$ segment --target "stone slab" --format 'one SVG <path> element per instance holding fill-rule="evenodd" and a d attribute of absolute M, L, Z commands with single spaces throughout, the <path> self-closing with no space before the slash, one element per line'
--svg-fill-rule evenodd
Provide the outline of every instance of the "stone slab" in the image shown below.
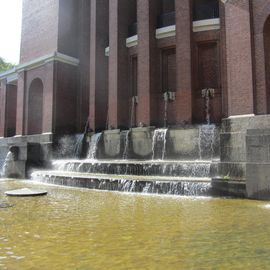
<path fill-rule="evenodd" d="M 22 188 L 24 189 L 19 189 L 10 191 L 6 191 L 5 194 L 8 196 L 27 197 L 25 196 L 39 196 L 46 195 L 47 193 L 47 191 L 43 190 L 37 190 L 26 188 Z"/>
<path fill-rule="evenodd" d="M 247 163 L 247 178 L 246 180 L 247 194 L 249 198 L 256 199 L 269 200 L 270 198 L 270 163 Z"/>

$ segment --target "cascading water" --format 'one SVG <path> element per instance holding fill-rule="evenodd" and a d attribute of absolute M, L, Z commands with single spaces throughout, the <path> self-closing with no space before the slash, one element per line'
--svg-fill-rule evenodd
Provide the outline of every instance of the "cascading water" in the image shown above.
<path fill-rule="evenodd" d="M 131 131 L 132 130 L 127 130 L 125 136 L 125 145 L 123 153 L 123 159 L 128 159 L 128 155 L 129 143 L 129 139 Z"/>
<path fill-rule="evenodd" d="M 168 102 L 169 102 L 168 98 L 164 98 L 164 127 L 167 127 L 168 119 Z"/>
<path fill-rule="evenodd" d="M 93 135 L 92 136 L 90 142 L 89 151 L 87 157 L 87 158 L 92 160 L 96 159 L 96 158 L 98 147 L 99 142 L 102 136 L 102 133 L 97 133 Z"/>
<path fill-rule="evenodd" d="M 216 139 L 216 126 L 212 124 L 213 125 L 201 125 L 199 128 L 198 144 L 199 152 L 199 156 L 200 160 L 201 160 L 205 159 L 210 160 L 213 158 L 215 151 L 214 147 Z"/>
<path fill-rule="evenodd" d="M 205 112 L 206 122 L 209 126 L 211 120 L 210 107 L 210 99 L 214 97 L 215 90 L 211 88 L 207 88 L 202 90 L 202 97 L 204 98 L 205 104 Z"/>
<path fill-rule="evenodd" d="M 166 153 L 168 129 L 156 129 L 153 134 L 152 139 L 152 159 L 146 160 L 128 160 L 130 141 L 130 130 L 125 133 L 122 137 L 126 137 L 123 158 L 122 160 L 108 160 L 96 159 L 99 157 L 98 150 L 102 133 L 95 134 L 91 138 L 87 159 L 83 160 L 74 159 L 72 160 L 57 160 L 53 162 L 53 167 L 51 171 L 37 171 L 32 174 L 32 179 L 48 183 L 96 189 L 132 192 L 137 192 L 161 194 L 184 195 L 190 195 L 194 196 L 201 195 L 209 195 L 211 192 L 211 178 L 216 175 L 218 167 L 217 162 L 212 159 L 215 148 L 216 128 L 214 125 L 204 125 L 197 128 L 199 139 L 194 141 L 194 149 L 196 149 L 198 143 L 198 152 L 194 153 L 193 160 L 165 160 L 169 153 Z"/>
<path fill-rule="evenodd" d="M 76 142 L 74 148 L 74 154 L 75 158 L 81 158 L 83 154 L 85 137 L 85 133 L 81 134 L 78 134 L 76 137 Z"/>
<path fill-rule="evenodd" d="M 128 157 L 129 141 L 129 137 L 131 133 L 131 130 L 134 124 L 135 120 L 136 110 L 136 106 L 138 103 L 138 98 L 137 96 L 133 96 L 131 100 L 131 105 L 130 120 L 129 129 L 130 130 L 126 131 L 125 138 L 125 144 L 123 154 L 123 159 L 127 159 Z"/>
<path fill-rule="evenodd" d="M 152 141 L 152 160 L 157 159 L 159 159 L 164 160 L 166 152 L 166 138 L 168 130 L 169 129 L 165 128 L 163 129 L 156 129 L 154 132 L 153 138 Z"/>

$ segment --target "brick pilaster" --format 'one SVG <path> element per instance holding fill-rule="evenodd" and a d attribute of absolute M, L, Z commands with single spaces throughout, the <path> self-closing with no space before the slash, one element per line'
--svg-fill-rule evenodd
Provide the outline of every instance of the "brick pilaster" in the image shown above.
<path fill-rule="evenodd" d="M 94 130 L 99 129 L 104 129 L 106 124 L 107 116 L 108 84 L 108 57 L 105 56 L 105 49 L 108 45 L 109 17 L 109 0 L 91 0 L 91 19 L 90 42 L 91 45 L 90 50 L 90 90 L 89 123 L 90 127 Z"/>
<path fill-rule="evenodd" d="M 191 1 L 187 0 L 175 0 L 175 6 L 176 28 L 176 99 L 173 104 L 178 108 L 175 110 L 176 114 L 176 120 L 179 124 L 184 121 L 190 123 L 192 120 L 192 98 L 191 59 L 191 32 L 192 28 L 191 7 Z"/>

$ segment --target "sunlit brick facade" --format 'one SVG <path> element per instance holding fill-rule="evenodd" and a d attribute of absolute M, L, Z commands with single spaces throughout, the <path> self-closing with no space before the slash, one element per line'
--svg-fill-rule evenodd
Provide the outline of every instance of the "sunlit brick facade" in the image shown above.
<path fill-rule="evenodd" d="M 164 125 L 164 93 L 171 92 L 175 94 L 175 99 L 169 102 L 166 123 L 170 126 L 205 123 L 205 101 L 202 95 L 202 89 L 214 88 L 214 95 L 210 100 L 210 119 L 212 123 L 220 123 L 223 118 L 240 115 L 268 114 L 270 106 L 269 94 L 270 32 L 270 0 L 229 0 L 225 1 L 211 0 L 44 0 L 23 0 L 23 15 L 21 53 L 20 64 L 13 70 L 0 75 L 1 84 L 0 97 L 0 137 L 48 133 L 60 134 L 82 132 L 88 122 L 93 131 L 118 128 L 125 129 L 135 126 L 153 126 L 160 127 Z"/>

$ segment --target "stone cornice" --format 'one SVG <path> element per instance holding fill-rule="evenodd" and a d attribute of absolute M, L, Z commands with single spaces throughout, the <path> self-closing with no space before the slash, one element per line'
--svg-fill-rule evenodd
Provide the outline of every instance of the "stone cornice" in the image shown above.
<path fill-rule="evenodd" d="M 138 42 L 138 35 L 133 35 L 135 36 L 132 36 L 126 39 L 126 47 L 130 48 L 136 46 L 137 46 Z"/>
<path fill-rule="evenodd" d="M 55 61 L 68 64 L 70 65 L 77 66 L 79 65 L 79 61 L 78 59 L 58 52 L 54 52 L 54 53 L 46 55 L 24 63 L 20 64 L 14 68 L 5 72 L 1 73 L 0 74 L 0 80 L 5 79 L 7 79 L 7 83 L 10 83 L 16 81 L 18 77 L 18 73 L 24 71 L 32 70 L 33 69 L 42 66 L 47 63 L 53 62 Z"/>
<path fill-rule="evenodd" d="M 174 25 L 170 25 L 172 26 L 169 26 L 161 28 L 156 29 L 156 39 L 161 39 L 169 37 L 172 37 L 176 35 L 176 26 Z"/>
<path fill-rule="evenodd" d="M 220 28 L 220 19 L 218 18 L 214 19 L 212 19 L 196 21 L 193 22 L 193 32 L 200 32 L 204 31 L 219 30 Z"/>

